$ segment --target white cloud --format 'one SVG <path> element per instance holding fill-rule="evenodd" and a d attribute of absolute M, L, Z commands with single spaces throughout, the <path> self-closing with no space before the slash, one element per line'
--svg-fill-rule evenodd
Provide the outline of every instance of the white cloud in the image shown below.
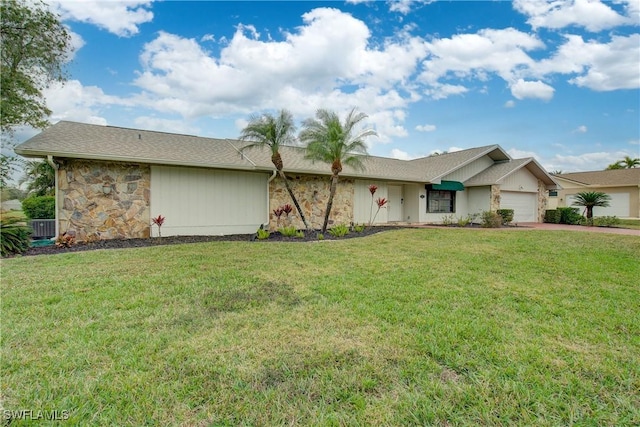
<path fill-rule="evenodd" d="M 436 130 L 436 126 L 431 124 L 426 124 L 424 125 L 418 125 L 414 128 L 418 131 L 423 132 L 431 132 Z"/>
<path fill-rule="evenodd" d="M 578 75 L 568 81 L 573 84 L 599 91 L 608 91 L 622 89 L 633 89 L 640 88 L 640 74 L 637 69 L 640 61 L 640 34 L 633 34 L 629 36 L 613 36 L 608 44 L 594 41 L 585 42 L 582 37 L 574 35 L 565 35 L 566 41 L 551 58 L 542 60 L 532 67 L 532 74 L 540 76 L 557 73 Z"/>
<path fill-rule="evenodd" d="M 511 86 L 511 91 L 514 97 L 520 100 L 528 98 L 534 98 L 548 101 L 553 98 L 554 93 L 554 89 L 550 86 L 540 81 L 525 81 L 520 79 Z"/>
<path fill-rule="evenodd" d="M 63 20 L 73 20 L 93 24 L 121 37 L 128 37 L 139 33 L 139 25 L 149 22 L 153 19 L 153 13 L 148 9 L 153 1 L 147 0 L 128 0 L 126 1 L 57 1 L 52 4 L 58 10 L 61 15 Z"/>
<path fill-rule="evenodd" d="M 406 15 L 416 8 L 426 4 L 431 3 L 436 0 L 388 0 L 389 10 L 392 12 L 398 12 L 404 15 Z"/>
<path fill-rule="evenodd" d="M 585 153 L 577 155 L 565 155 L 557 154 L 543 162 L 543 166 L 548 170 L 561 170 L 565 173 L 571 172 L 588 171 L 603 170 L 609 165 L 627 156 L 633 156 L 633 153 L 622 151 L 608 152 L 604 151 L 600 152 Z"/>
<path fill-rule="evenodd" d="M 95 86 L 84 86 L 77 80 L 69 80 L 64 85 L 60 83 L 55 83 L 43 91 L 44 96 L 48 107 L 52 112 L 51 120 L 55 122 L 61 120 L 68 120 L 94 124 L 107 125 L 107 120 L 101 114 L 101 109 L 111 105 L 130 106 L 134 104 L 130 101 L 124 100 L 117 97 L 107 95 L 99 88 Z"/>
<path fill-rule="evenodd" d="M 399 149 L 393 149 L 391 150 L 390 155 L 391 158 L 402 160 L 411 160 L 416 158 L 418 157 L 413 156 L 406 152 Z"/>
<path fill-rule="evenodd" d="M 193 126 L 183 120 L 176 120 L 145 116 L 139 116 L 134 121 L 137 128 L 163 132 L 184 134 L 191 135 L 199 135 L 201 131 L 198 127 Z"/>
<path fill-rule="evenodd" d="M 510 100 L 506 102 L 505 101 L 504 107 L 507 108 L 514 108 L 516 104 L 515 105 L 515 101 L 511 100 Z"/>
<path fill-rule="evenodd" d="M 582 27 L 595 32 L 634 22 L 630 17 L 622 16 L 603 2 L 591 0 L 514 0 L 514 9 L 530 17 L 527 21 L 534 29 L 541 28 L 559 29 L 574 25 Z"/>
<path fill-rule="evenodd" d="M 586 133 L 588 130 L 587 126 L 583 125 L 582 125 L 577 128 L 573 130 L 573 133 Z"/>
<path fill-rule="evenodd" d="M 436 39 L 428 43 L 429 57 L 423 64 L 424 70 L 420 77 L 423 81 L 433 84 L 445 77 L 488 79 L 487 73 L 495 73 L 505 80 L 509 81 L 513 79 L 515 69 L 531 66 L 535 62 L 526 52 L 530 50 L 540 49 L 545 46 L 537 37 L 511 28 L 497 30 L 485 29 L 475 34 L 461 34 L 455 35 L 450 38 Z"/>
<path fill-rule="evenodd" d="M 426 54 L 427 44 L 420 38 L 410 36 L 408 27 L 403 29 L 393 37 L 374 47 L 369 44 L 370 31 L 364 23 L 348 14 L 332 8 L 318 8 L 302 15 L 304 24 L 294 32 L 286 33 L 282 41 L 264 40 L 252 25 L 239 24 L 234 35 L 221 51 L 219 57 L 213 56 L 200 45 L 198 41 L 163 32 L 145 46 L 139 58 L 143 68 L 134 83 L 144 90 L 144 96 L 139 98 L 145 106 L 167 113 L 176 113 L 188 118 L 207 116 L 226 116 L 230 114 L 246 114 L 258 111 L 278 109 L 285 105 L 300 118 L 312 116 L 319 107 L 344 112 L 356 105 L 369 116 L 381 137 L 375 141 L 383 143 L 408 134 L 403 125 L 406 107 L 422 97 L 409 82 L 417 69 L 419 61 Z"/>

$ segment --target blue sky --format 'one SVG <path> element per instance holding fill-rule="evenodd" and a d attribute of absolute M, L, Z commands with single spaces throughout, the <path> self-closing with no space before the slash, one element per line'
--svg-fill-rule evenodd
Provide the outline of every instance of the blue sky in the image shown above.
<path fill-rule="evenodd" d="M 369 154 L 407 159 L 490 144 L 499 144 L 514 157 L 535 157 L 547 170 L 568 172 L 601 169 L 627 155 L 640 158 L 640 4 L 637 0 L 605 2 L 583 0 L 471 1 L 462 2 L 380 1 L 195 1 L 50 2 L 72 32 L 75 51 L 69 65 L 69 81 L 63 86 L 54 86 L 45 91 L 53 121 L 69 120 L 224 138 L 236 138 L 250 115 L 288 108 L 299 123 L 323 107 L 344 113 L 354 107 L 368 115 L 368 126 L 376 128 L 379 136 L 369 140 Z M 23 138 L 34 133 L 27 131 L 18 135 Z"/>

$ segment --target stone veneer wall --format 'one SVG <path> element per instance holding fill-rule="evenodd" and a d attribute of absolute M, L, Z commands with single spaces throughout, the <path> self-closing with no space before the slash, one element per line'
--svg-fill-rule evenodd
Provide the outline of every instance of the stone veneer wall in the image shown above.
<path fill-rule="evenodd" d="M 541 180 L 538 180 L 538 215 L 537 222 L 543 222 L 546 211 L 548 208 L 548 194 L 545 183 Z"/>
<path fill-rule="evenodd" d="M 150 167 L 145 165 L 78 160 L 64 160 L 60 166 L 58 172 L 58 209 L 60 234 L 67 232 L 75 234 L 77 242 L 119 238 L 147 238 L 150 234 Z M 106 184 L 111 190 L 109 194 L 104 194 L 103 188 Z"/>
<path fill-rule="evenodd" d="M 306 219 L 313 229 L 321 229 L 324 219 L 324 214 L 330 190 L 330 176 L 301 176 L 288 176 L 291 187 L 302 209 Z M 329 227 L 333 224 L 344 224 L 349 225 L 353 220 L 353 207 L 355 183 L 354 179 L 340 178 L 334 199 L 331 214 L 329 220 Z M 273 213 L 275 209 L 289 203 L 294 209 L 288 219 L 283 215 L 280 220 L 280 226 L 292 225 L 299 229 L 304 229 L 304 225 L 291 199 L 281 178 L 277 176 L 270 184 L 270 221 L 269 226 L 270 230 L 276 230 L 278 226 L 277 219 Z"/>
<path fill-rule="evenodd" d="M 501 193 L 500 185 L 492 185 L 491 188 L 490 210 L 494 212 L 500 209 Z"/>

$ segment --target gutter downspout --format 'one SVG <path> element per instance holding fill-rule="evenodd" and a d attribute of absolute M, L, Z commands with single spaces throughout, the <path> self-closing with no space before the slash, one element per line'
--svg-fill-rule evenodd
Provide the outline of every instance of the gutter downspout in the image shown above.
<path fill-rule="evenodd" d="M 277 170 L 274 170 L 272 176 L 268 178 L 267 185 L 267 215 L 265 224 L 267 225 L 267 231 L 269 226 L 270 220 L 270 183 L 274 180 L 277 175 Z"/>
<path fill-rule="evenodd" d="M 54 176 L 54 180 L 55 184 L 54 185 L 55 207 L 55 217 L 54 221 L 55 227 L 55 231 L 56 239 L 59 235 L 59 219 L 58 208 L 59 204 L 58 199 L 59 194 L 58 171 L 59 167 L 53 160 L 53 156 L 48 154 L 47 158 L 47 162 L 51 165 L 55 172 Z"/>

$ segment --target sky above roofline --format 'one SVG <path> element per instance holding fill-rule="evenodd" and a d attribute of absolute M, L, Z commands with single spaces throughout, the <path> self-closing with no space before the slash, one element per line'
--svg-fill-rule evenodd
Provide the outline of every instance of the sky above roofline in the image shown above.
<path fill-rule="evenodd" d="M 298 125 L 321 107 L 345 113 L 354 107 L 368 115 L 367 125 L 376 129 L 379 136 L 368 140 L 371 155 L 408 159 L 497 143 L 514 158 L 533 157 L 548 170 L 568 172 L 602 169 L 625 156 L 640 157 L 640 3 L 636 1 L 541 0 L 442 2 L 418 1 L 235 1 L 163 2 L 130 0 L 126 2 L 49 2 L 72 32 L 75 51 L 68 66 L 70 80 L 63 86 L 53 86 L 45 92 L 53 121 L 66 120 L 189 134 L 217 138 L 236 138 L 251 115 L 287 108 L 293 113 Z M 26 129 L 17 134 L 18 141 L 33 135 L 35 131 Z"/>

